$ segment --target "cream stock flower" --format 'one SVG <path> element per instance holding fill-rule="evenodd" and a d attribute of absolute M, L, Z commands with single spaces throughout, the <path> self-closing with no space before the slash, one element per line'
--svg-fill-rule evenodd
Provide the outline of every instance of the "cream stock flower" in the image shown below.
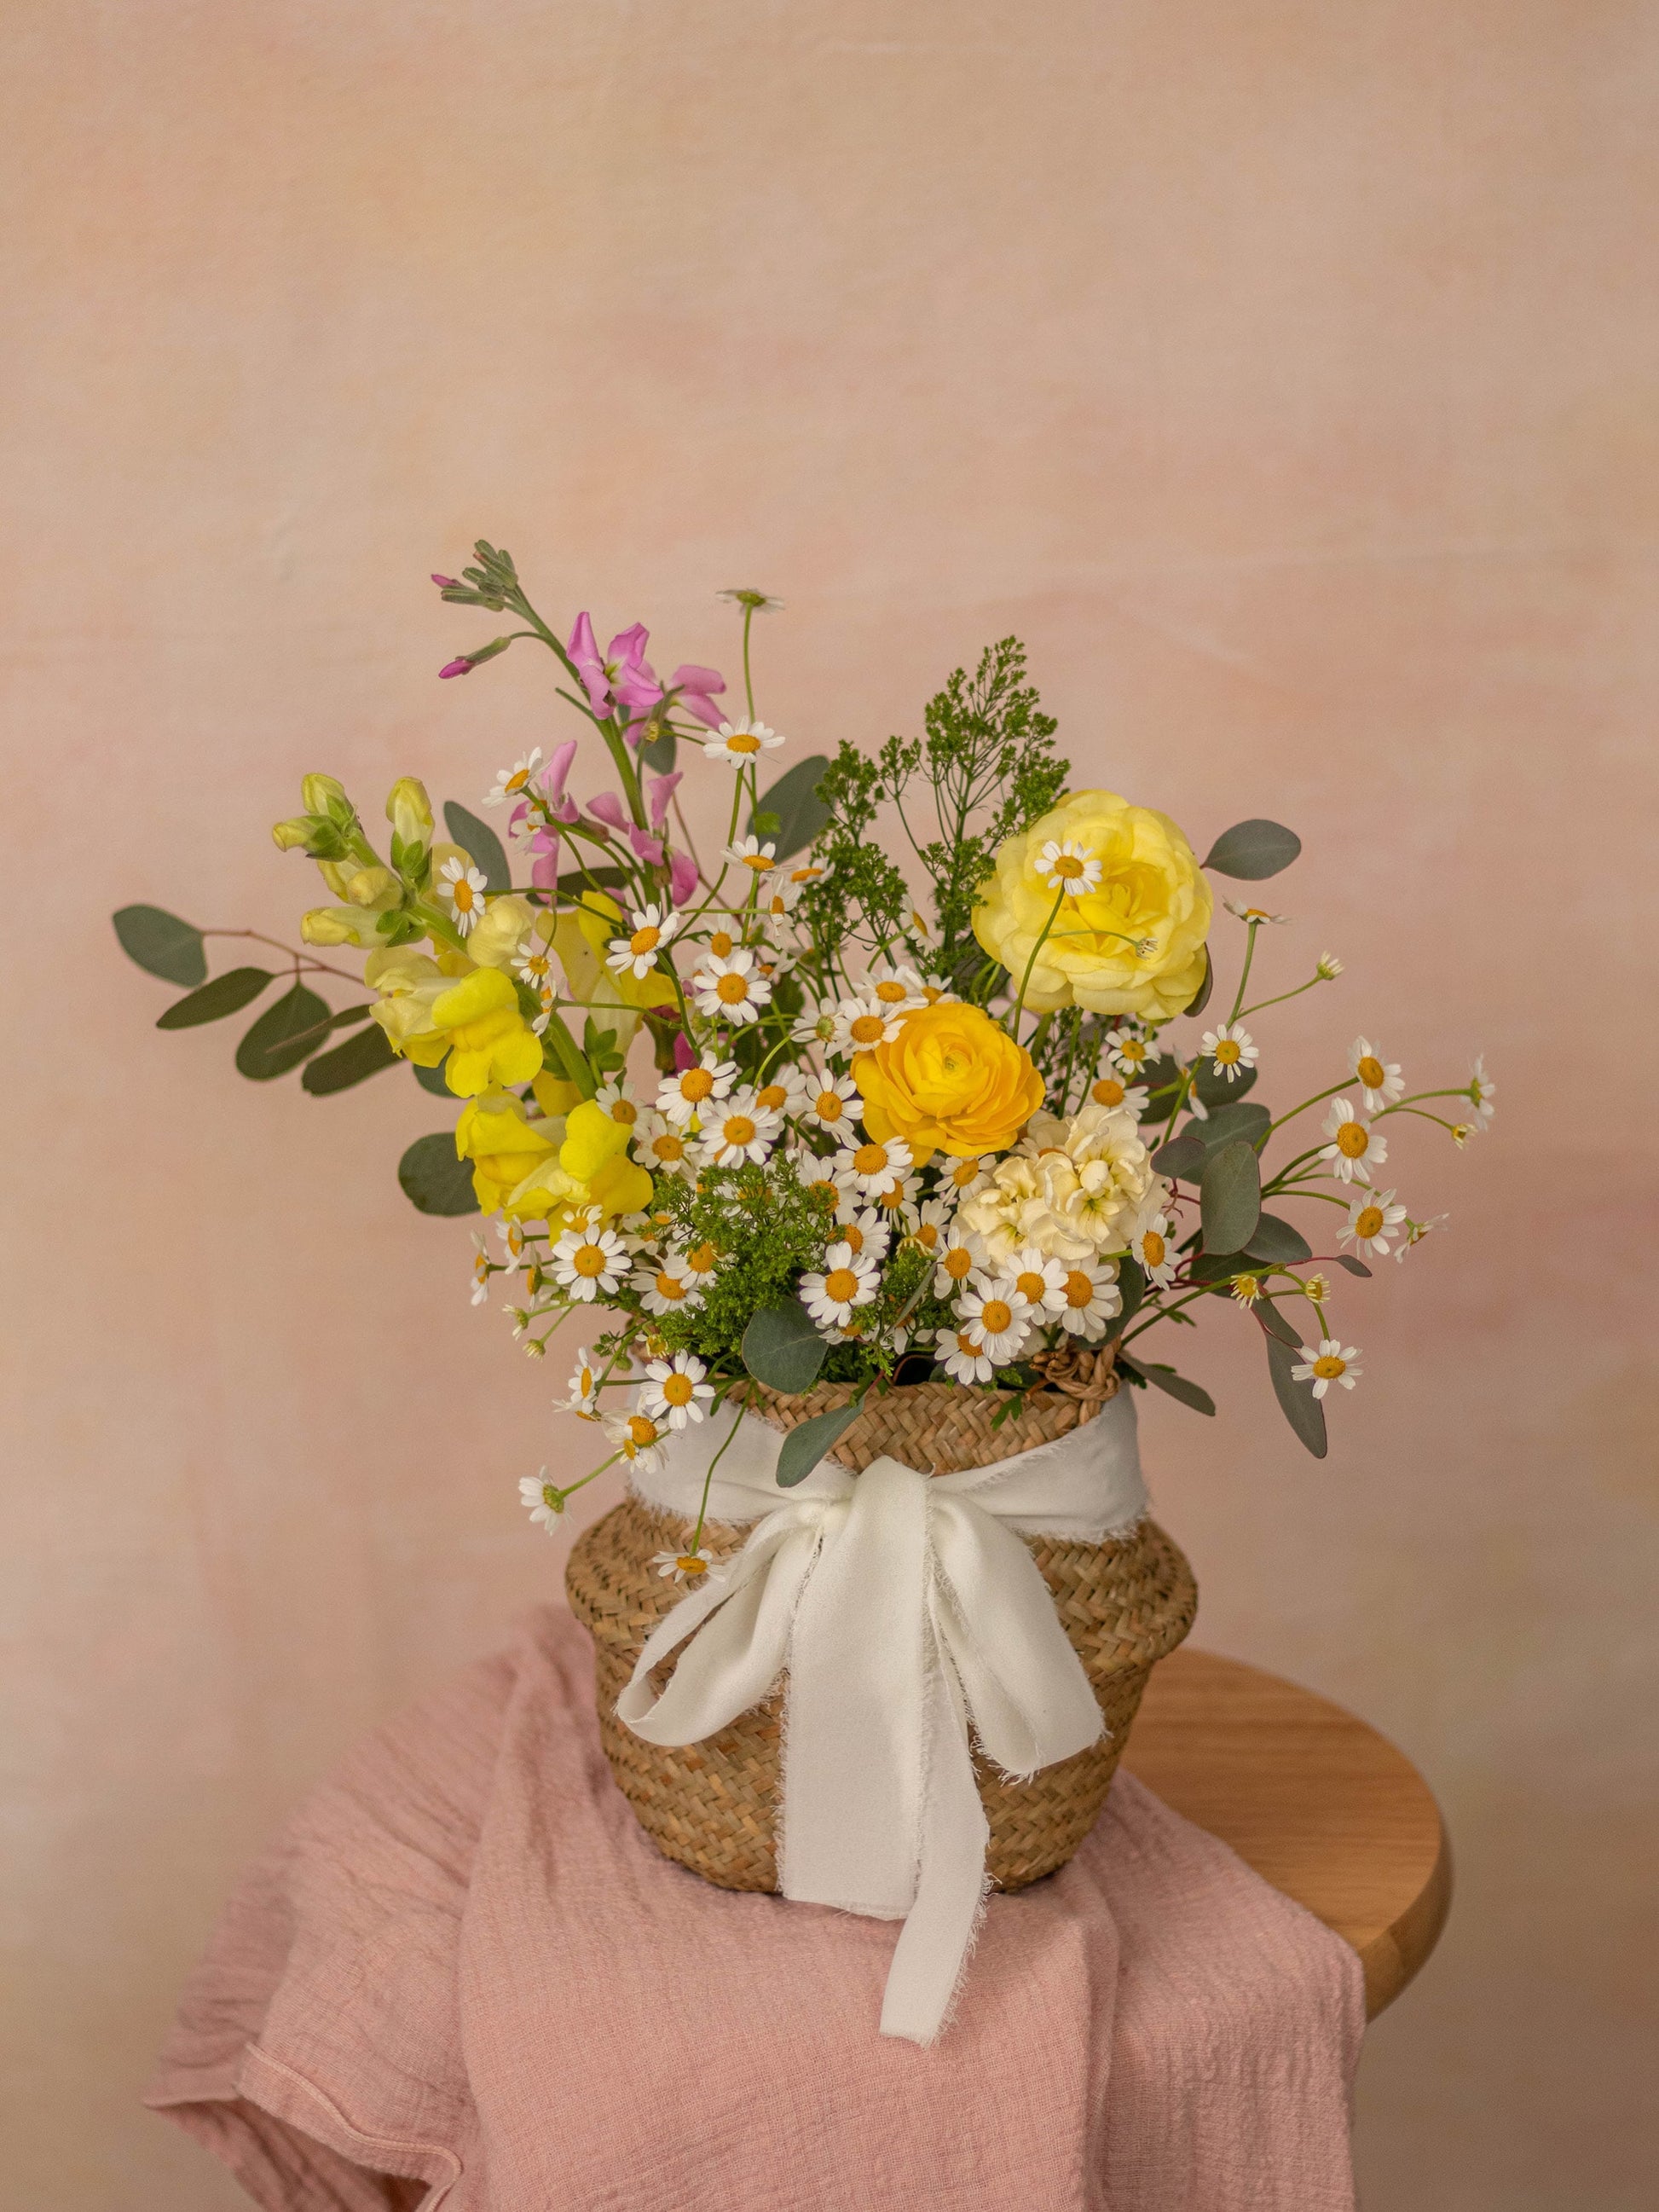
<path fill-rule="evenodd" d="M 1000 1161 L 985 1188 L 963 1202 L 957 1218 L 981 1238 L 993 1261 L 1003 1267 L 1024 1244 L 1069 1263 L 1127 1249 L 1145 1220 L 1159 1211 L 1170 1186 L 1151 1166 L 1149 1153 L 1132 1115 L 1089 1104 L 1067 1123 L 1047 1115 L 1036 1116 L 1021 1152 Z"/>

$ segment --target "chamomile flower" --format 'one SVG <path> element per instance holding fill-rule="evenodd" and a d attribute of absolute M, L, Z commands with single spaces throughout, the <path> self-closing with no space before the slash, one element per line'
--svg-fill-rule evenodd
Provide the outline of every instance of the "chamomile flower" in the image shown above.
<path fill-rule="evenodd" d="M 621 1080 L 613 1078 L 600 1085 L 595 1094 L 594 1101 L 617 1123 L 631 1128 L 640 1119 L 641 1108 Z"/>
<path fill-rule="evenodd" d="M 702 740 L 704 757 L 721 760 L 735 770 L 753 766 L 763 754 L 778 750 L 785 742 L 784 738 L 753 717 L 744 717 L 734 722 L 721 721 L 716 736 Z"/>
<path fill-rule="evenodd" d="M 900 1174 L 887 1187 L 873 1194 L 876 1210 L 896 1233 L 907 1234 L 918 1218 L 914 1197 L 914 1178 Z"/>
<path fill-rule="evenodd" d="M 1286 925 L 1291 918 L 1260 908 L 1225 899 L 1223 902 L 1227 911 L 1246 923 Z"/>
<path fill-rule="evenodd" d="M 1370 1124 L 1357 1116 L 1352 1103 L 1344 1097 L 1333 1100 L 1323 1125 L 1323 1133 L 1332 1140 L 1320 1149 L 1318 1158 L 1329 1161 L 1334 1176 L 1346 1182 L 1355 1180 L 1369 1184 L 1372 1169 L 1386 1162 L 1387 1141 Z"/>
<path fill-rule="evenodd" d="M 887 1255 L 891 1231 L 877 1207 L 861 1205 L 856 1197 L 844 1193 L 836 1209 L 836 1224 L 842 1231 L 842 1239 L 857 1256 L 878 1264 Z"/>
<path fill-rule="evenodd" d="M 765 1160 L 775 1145 L 781 1125 L 778 1115 L 760 1107 L 750 1091 L 734 1094 L 703 1116 L 701 1156 L 707 1164 L 728 1168 Z"/>
<path fill-rule="evenodd" d="M 888 1013 L 914 1010 L 927 1003 L 923 993 L 922 979 L 912 967 L 883 962 L 871 967 L 861 996 Z"/>
<path fill-rule="evenodd" d="M 836 1001 L 814 1000 L 809 994 L 804 1003 L 801 1014 L 791 1028 L 791 1042 L 809 1046 L 827 1047 L 834 1037 L 836 1017 Z"/>
<path fill-rule="evenodd" d="M 843 1241 L 831 1245 L 826 1253 L 823 1270 L 803 1273 L 798 1293 L 811 1319 L 820 1326 L 846 1329 L 855 1310 L 873 1301 L 880 1281 L 878 1261 Z"/>
<path fill-rule="evenodd" d="M 1475 1121 L 1482 1127 L 1490 1123 L 1494 1115 L 1495 1082 L 1486 1074 L 1483 1054 L 1477 1057 L 1473 1066 L 1469 1093 L 1474 1109 Z"/>
<path fill-rule="evenodd" d="M 763 615 L 783 610 L 787 603 L 750 587 L 731 587 L 720 590 L 715 596 L 743 608 L 749 612 Z"/>
<path fill-rule="evenodd" d="M 738 1072 L 736 1063 L 704 1054 L 696 1065 L 664 1078 L 659 1087 L 656 1109 L 673 1128 L 683 1130 L 729 1093 Z"/>
<path fill-rule="evenodd" d="M 628 1269 L 628 1256 L 623 1241 L 614 1231 L 594 1225 L 578 1225 L 567 1230 L 552 1249 L 550 1269 L 555 1279 L 573 1299 L 589 1302 L 602 1295 L 608 1299 L 614 1294 Z"/>
<path fill-rule="evenodd" d="M 754 911 L 761 920 L 769 940 L 775 946 L 782 947 L 793 926 L 791 903 L 775 884 L 769 881 L 761 885 L 757 896 Z"/>
<path fill-rule="evenodd" d="M 630 1464 L 650 1469 L 660 1464 L 661 1445 L 667 1432 L 665 1425 L 640 1409 L 631 1413 L 605 1415 L 602 1425 L 617 1454 Z"/>
<path fill-rule="evenodd" d="M 1200 1039 L 1200 1052 L 1210 1058 L 1216 1074 L 1230 1083 L 1237 1081 L 1242 1074 L 1256 1065 L 1260 1056 L 1259 1048 L 1240 1023 L 1223 1023 L 1214 1030 L 1205 1030 Z"/>
<path fill-rule="evenodd" d="M 772 998 L 772 984 L 758 969 L 754 952 L 746 947 L 736 947 L 726 958 L 709 953 L 689 982 L 700 1013 L 739 1025 L 757 1022 L 760 1011 Z"/>
<path fill-rule="evenodd" d="M 539 1036 L 545 1032 L 556 1007 L 556 992 L 550 979 L 543 982 L 537 990 L 541 1011 L 532 1024 L 532 1032 Z"/>
<path fill-rule="evenodd" d="M 684 927 L 684 916 L 665 903 L 650 902 L 629 913 L 629 934 L 610 940 L 606 964 L 612 972 L 642 979 L 658 965 L 659 954 Z"/>
<path fill-rule="evenodd" d="M 1000 1280 L 979 1289 L 969 1287 L 959 1297 L 960 1332 L 979 1337 L 984 1353 L 995 1364 L 1003 1364 L 1016 1356 L 1030 1334 L 1032 1321 L 1030 1304 L 1009 1281 Z"/>
<path fill-rule="evenodd" d="M 670 1249 L 657 1262 L 642 1265 L 634 1278 L 635 1287 L 640 1291 L 647 1311 L 658 1316 L 693 1310 L 702 1303 L 702 1292 L 685 1267 L 685 1256 L 682 1249 Z"/>
<path fill-rule="evenodd" d="M 823 880 L 830 872 L 826 866 L 805 857 L 781 866 L 779 871 L 780 878 L 786 880 L 795 896 Z"/>
<path fill-rule="evenodd" d="M 441 865 L 437 889 L 440 896 L 448 903 L 457 931 L 462 937 L 469 936 L 484 911 L 487 882 L 481 872 L 454 854 Z"/>
<path fill-rule="evenodd" d="M 1389 1256 L 1392 1238 L 1401 1233 L 1400 1224 L 1408 1221 L 1407 1208 L 1394 1203 L 1395 1194 L 1393 1189 L 1382 1194 L 1369 1193 L 1356 1196 L 1351 1206 L 1339 1242 L 1341 1246 L 1352 1242 L 1358 1253 L 1370 1252 L 1379 1258 Z"/>
<path fill-rule="evenodd" d="M 770 910 L 775 901 L 781 914 L 792 913 L 805 884 L 795 880 L 795 872 L 786 864 L 773 867 L 761 883 L 757 903 L 764 909 Z"/>
<path fill-rule="evenodd" d="M 718 1267 L 720 1255 L 712 1243 L 705 1241 L 691 1248 L 684 1254 L 682 1262 L 687 1279 L 699 1288 L 712 1280 Z"/>
<path fill-rule="evenodd" d="M 900 1139 L 892 1138 L 882 1142 L 872 1139 L 843 1151 L 836 1159 L 836 1179 L 839 1188 L 873 1198 L 913 1167 L 913 1158 L 908 1146 Z"/>
<path fill-rule="evenodd" d="M 598 1371 L 586 1347 L 580 1347 L 577 1353 L 577 1363 L 569 1380 L 568 1395 L 565 1399 L 554 1401 L 555 1410 L 572 1412 L 592 1421 L 599 1417 L 598 1391 L 599 1382 Z"/>
<path fill-rule="evenodd" d="M 478 1231 L 474 1231 L 475 1258 L 472 1273 L 473 1285 L 470 1303 L 476 1307 L 487 1302 L 492 1267 L 485 1238 Z"/>
<path fill-rule="evenodd" d="M 553 979 L 552 956 L 546 943 L 533 934 L 526 939 L 512 963 L 514 975 L 538 993 L 550 985 Z"/>
<path fill-rule="evenodd" d="M 1174 1228 L 1169 1218 L 1160 1212 L 1130 1240 L 1130 1253 L 1145 1274 L 1150 1287 L 1166 1288 L 1175 1274 L 1176 1259 L 1170 1242 Z"/>
<path fill-rule="evenodd" d="M 830 1041 L 831 1048 L 845 1055 L 869 1050 L 897 1036 L 903 1025 L 904 1012 L 890 1009 L 868 998 L 853 997 L 837 1002 Z"/>
<path fill-rule="evenodd" d="M 1049 890 L 1077 898 L 1098 890 L 1103 876 L 1103 861 L 1074 840 L 1048 841 L 1037 852 L 1036 867 Z"/>
<path fill-rule="evenodd" d="M 944 1328 L 935 1331 L 936 1358 L 950 1376 L 963 1383 L 988 1382 L 994 1378 L 994 1366 L 978 1333 L 970 1330 Z"/>
<path fill-rule="evenodd" d="M 1127 1085 L 1108 1060 L 1103 1060 L 1100 1073 L 1089 1088 L 1087 1097 L 1090 1102 L 1112 1110 L 1123 1110 L 1139 1119 L 1146 1111 L 1149 1091 L 1144 1084 Z"/>
<path fill-rule="evenodd" d="M 830 1212 L 834 1212 L 840 1200 L 840 1194 L 836 1184 L 834 1160 L 820 1157 L 799 1146 L 789 1155 L 791 1164 L 801 1188 Z"/>
<path fill-rule="evenodd" d="M 548 1480 L 548 1468 L 544 1465 L 537 1477 L 520 1478 L 519 1486 L 521 1503 L 529 1511 L 532 1522 L 543 1525 L 550 1535 L 556 1533 L 557 1522 L 565 1510 L 566 1499 L 564 1492 Z"/>
<path fill-rule="evenodd" d="M 941 1237 L 934 1279 L 935 1295 L 942 1298 L 954 1297 L 971 1279 L 988 1266 L 988 1256 L 981 1238 L 957 1222 L 952 1222 Z"/>
<path fill-rule="evenodd" d="M 763 1110 L 779 1115 L 793 1115 L 800 1112 L 809 1089 L 809 1079 L 796 1066 L 787 1064 L 775 1069 L 754 1092 L 756 1102 Z"/>
<path fill-rule="evenodd" d="M 1075 1261 L 1064 1269 L 1063 1304 L 1059 1311 L 1060 1324 L 1064 1330 L 1092 1341 L 1106 1333 L 1108 1323 L 1121 1311 L 1122 1299 L 1113 1265 Z"/>
<path fill-rule="evenodd" d="M 633 1144 L 635 1158 L 652 1173 L 685 1176 L 690 1169 L 690 1145 L 687 1138 L 672 1126 L 658 1110 L 648 1108 L 642 1110 L 634 1126 Z"/>
<path fill-rule="evenodd" d="M 1367 1113 L 1374 1115 L 1401 1097 L 1405 1088 L 1399 1063 L 1386 1063 L 1382 1046 L 1373 1044 L 1363 1036 L 1356 1038 L 1350 1050 L 1349 1060 L 1351 1072 L 1361 1087 L 1363 1106 Z"/>
<path fill-rule="evenodd" d="M 527 1241 L 524 1225 L 515 1219 L 504 1218 L 496 1224 L 497 1235 L 504 1254 L 502 1265 L 509 1279 L 526 1261 Z"/>
<path fill-rule="evenodd" d="M 946 1235 L 951 1217 L 951 1207 L 942 1197 L 934 1196 L 922 1201 L 915 1209 L 915 1217 L 908 1226 L 908 1239 L 930 1256 L 937 1258 L 945 1248 Z"/>
<path fill-rule="evenodd" d="M 1247 1271 L 1233 1277 L 1231 1285 L 1231 1295 L 1236 1302 L 1247 1310 L 1252 1309 L 1260 1300 L 1263 1289 L 1263 1279 L 1260 1274 Z"/>
<path fill-rule="evenodd" d="M 542 750 L 538 746 L 526 757 L 520 758 L 511 769 L 505 769 L 498 772 L 495 783 L 485 795 L 483 802 L 487 806 L 495 807 L 522 798 L 542 760 Z"/>
<path fill-rule="evenodd" d="M 775 843 L 763 842 L 755 835 L 749 835 L 722 849 L 722 858 L 748 870 L 757 877 L 765 877 L 771 872 L 775 856 Z"/>
<path fill-rule="evenodd" d="M 708 953 L 722 959 L 728 958 L 744 941 L 743 927 L 738 917 L 728 915 L 720 925 L 708 927 L 703 940 Z"/>
<path fill-rule="evenodd" d="M 714 1388 L 705 1381 L 706 1364 L 693 1353 L 680 1352 L 667 1359 L 651 1360 L 647 1365 L 638 1401 L 639 1410 L 655 1421 L 665 1422 L 670 1429 L 677 1431 L 703 1421 L 705 1404 L 714 1400 Z"/>
<path fill-rule="evenodd" d="M 651 1564 L 657 1568 L 659 1577 L 699 1588 L 722 1582 L 724 1577 L 715 1571 L 700 1547 L 678 1553 L 665 1550 L 653 1555 Z"/>
<path fill-rule="evenodd" d="M 1034 1247 L 1024 1247 L 1000 1265 L 996 1280 L 999 1289 L 1008 1284 L 1029 1308 L 1057 1314 L 1065 1306 L 1066 1267 L 1060 1260 L 1046 1256 Z"/>
<path fill-rule="evenodd" d="M 1319 981 L 1334 980 L 1343 973 L 1344 963 L 1336 956 L 1327 951 L 1321 953 L 1316 968 L 1316 979 Z"/>
<path fill-rule="evenodd" d="M 1423 1221 L 1408 1218 L 1406 1226 L 1406 1235 L 1394 1255 L 1397 1262 L 1403 1261 L 1407 1252 L 1433 1232 L 1444 1230 L 1449 1224 L 1450 1215 L 1443 1212 Z"/>
<path fill-rule="evenodd" d="M 1299 1346 L 1303 1362 L 1291 1370 L 1294 1381 L 1312 1382 L 1312 1395 L 1316 1400 L 1323 1398 L 1334 1382 L 1351 1390 L 1364 1370 L 1354 1364 L 1359 1352 L 1355 1346 L 1343 1347 L 1337 1338 L 1322 1338 L 1316 1351 L 1305 1345 Z"/>
<path fill-rule="evenodd" d="M 1153 1056 L 1150 1040 L 1136 1032 L 1119 1027 L 1109 1032 L 1104 1041 L 1104 1052 L 1112 1066 L 1130 1082 L 1139 1077 Z"/>
<path fill-rule="evenodd" d="M 988 1186 L 996 1163 L 994 1154 L 950 1159 L 943 1170 L 943 1187 L 954 1203 L 959 1203 L 975 1195 Z"/>

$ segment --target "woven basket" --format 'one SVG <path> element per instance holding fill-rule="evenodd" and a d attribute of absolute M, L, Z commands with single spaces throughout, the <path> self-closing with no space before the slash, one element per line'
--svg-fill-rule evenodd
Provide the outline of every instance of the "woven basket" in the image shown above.
<path fill-rule="evenodd" d="M 653 1554 L 685 1547 L 692 1524 L 631 1497 L 586 1532 L 573 1549 L 566 1576 L 571 1605 L 594 1639 L 601 1741 L 617 1780 L 644 1828 L 665 1855 L 722 1887 L 770 1892 L 777 1888 L 774 1835 L 780 1776 L 781 1689 L 710 1738 L 683 1748 L 646 1743 L 616 1717 L 615 1708 L 647 1636 L 684 1593 L 650 1565 Z M 999 1887 L 1017 1890 L 1060 1869 L 1078 1850 L 1098 1814 L 1154 1663 L 1178 1644 L 1192 1626 L 1198 1595 L 1189 1565 L 1170 1539 L 1148 1520 L 1126 1537 L 1097 1545 L 1026 1538 L 1094 1688 L 1109 1733 L 1085 1751 L 1017 1783 L 975 1756 L 975 1775 L 990 1827 L 988 1869 Z M 989 1422 L 1006 1394 L 932 1382 L 896 1389 L 867 1406 L 830 1455 L 857 1474 L 884 1453 L 936 1474 L 992 1463 L 1067 1433 L 1097 1412 L 1118 1383 L 1105 1354 L 1091 1375 L 1088 1354 L 1057 1363 L 1052 1382 L 994 1431 Z M 794 1399 L 758 1390 L 757 1408 L 781 1430 L 849 1401 L 853 1387 L 830 1384 Z M 745 1528 L 708 1522 L 702 1547 L 715 1563 L 742 1547 Z M 653 1677 L 659 1688 L 672 1673 L 672 1660 Z"/>

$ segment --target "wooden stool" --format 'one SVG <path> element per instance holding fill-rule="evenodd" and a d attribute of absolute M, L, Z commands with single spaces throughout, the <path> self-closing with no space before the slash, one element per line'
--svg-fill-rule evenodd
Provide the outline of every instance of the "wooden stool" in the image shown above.
<path fill-rule="evenodd" d="M 1367 2016 L 1372 2019 L 1400 1994 L 1430 1956 L 1448 1915 L 1453 1884 L 1449 1843 L 1436 1801 L 1413 1765 L 1374 1729 L 1336 1705 L 1264 1669 L 1184 1647 L 1156 1667 L 1124 1756 L 1124 1765 L 1176 1811 L 1225 1842 L 1263 1878 L 1310 1911 L 1356 1949 L 1364 1966 Z"/>

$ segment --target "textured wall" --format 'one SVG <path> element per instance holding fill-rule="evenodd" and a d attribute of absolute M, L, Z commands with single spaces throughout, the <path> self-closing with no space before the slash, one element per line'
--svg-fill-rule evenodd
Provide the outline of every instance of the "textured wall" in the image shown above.
<path fill-rule="evenodd" d="M 1342 952 L 1346 980 L 1268 1038 L 1281 1066 L 1379 1032 L 1416 1077 L 1485 1048 L 1502 1085 L 1497 1133 L 1465 1156 L 1407 1137 L 1398 1179 L 1454 1233 L 1341 1304 L 1369 1369 L 1320 1468 L 1288 1442 L 1241 1331 L 1184 1350 L 1224 1402 L 1215 1424 L 1155 1405 L 1146 1424 L 1160 1507 L 1200 1569 L 1203 1641 L 1291 1672 L 1375 1717 L 1433 1778 L 1456 1832 L 1462 1892 L 1439 1958 L 1371 2042 L 1362 2082 L 1360 2148 L 1371 2212 L 1608 2212 L 1638 2204 L 1652 1848 L 1652 916 L 1658 15 L 1632 0 L 1093 0 L 354 3 L 64 0 L 3 26 L 4 628 L 9 980 L 8 1536 L 0 1552 L 9 1675 L 4 2094 L 9 2178 L 29 2212 L 228 2206 L 230 2185 L 134 2102 L 177 1986 L 239 1863 L 355 1733 L 498 1638 L 515 1607 L 557 1586 L 558 1556 L 521 1522 L 514 1478 L 574 1441 L 550 1431 L 550 1386 L 466 1300 L 467 1231 L 413 1218 L 390 1179 L 396 1147 L 440 1117 L 398 1077 L 331 1103 L 240 1082 L 222 1031 L 157 1036 L 162 991 L 120 960 L 104 916 L 129 898 L 283 932 L 307 890 L 265 841 L 303 769 L 334 768 L 370 802 L 402 770 L 474 802 L 501 760 L 550 730 L 544 670 L 514 658 L 454 684 L 433 672 L 478 629 L 424 583 L 481 532 L 514 548 L 552 610 L 651 621 L 668 660 L 732 659 L 719 586 L 757 580 L 792 603 L 763 633 L 766 708 L 803 746 L 905 726 L 951 665 L 1018 627 L 1080 773 L 1170 808 L 1200 838 L 1243 813 L 1281 814 L 1308 838 L 1274 956 Z"/>

